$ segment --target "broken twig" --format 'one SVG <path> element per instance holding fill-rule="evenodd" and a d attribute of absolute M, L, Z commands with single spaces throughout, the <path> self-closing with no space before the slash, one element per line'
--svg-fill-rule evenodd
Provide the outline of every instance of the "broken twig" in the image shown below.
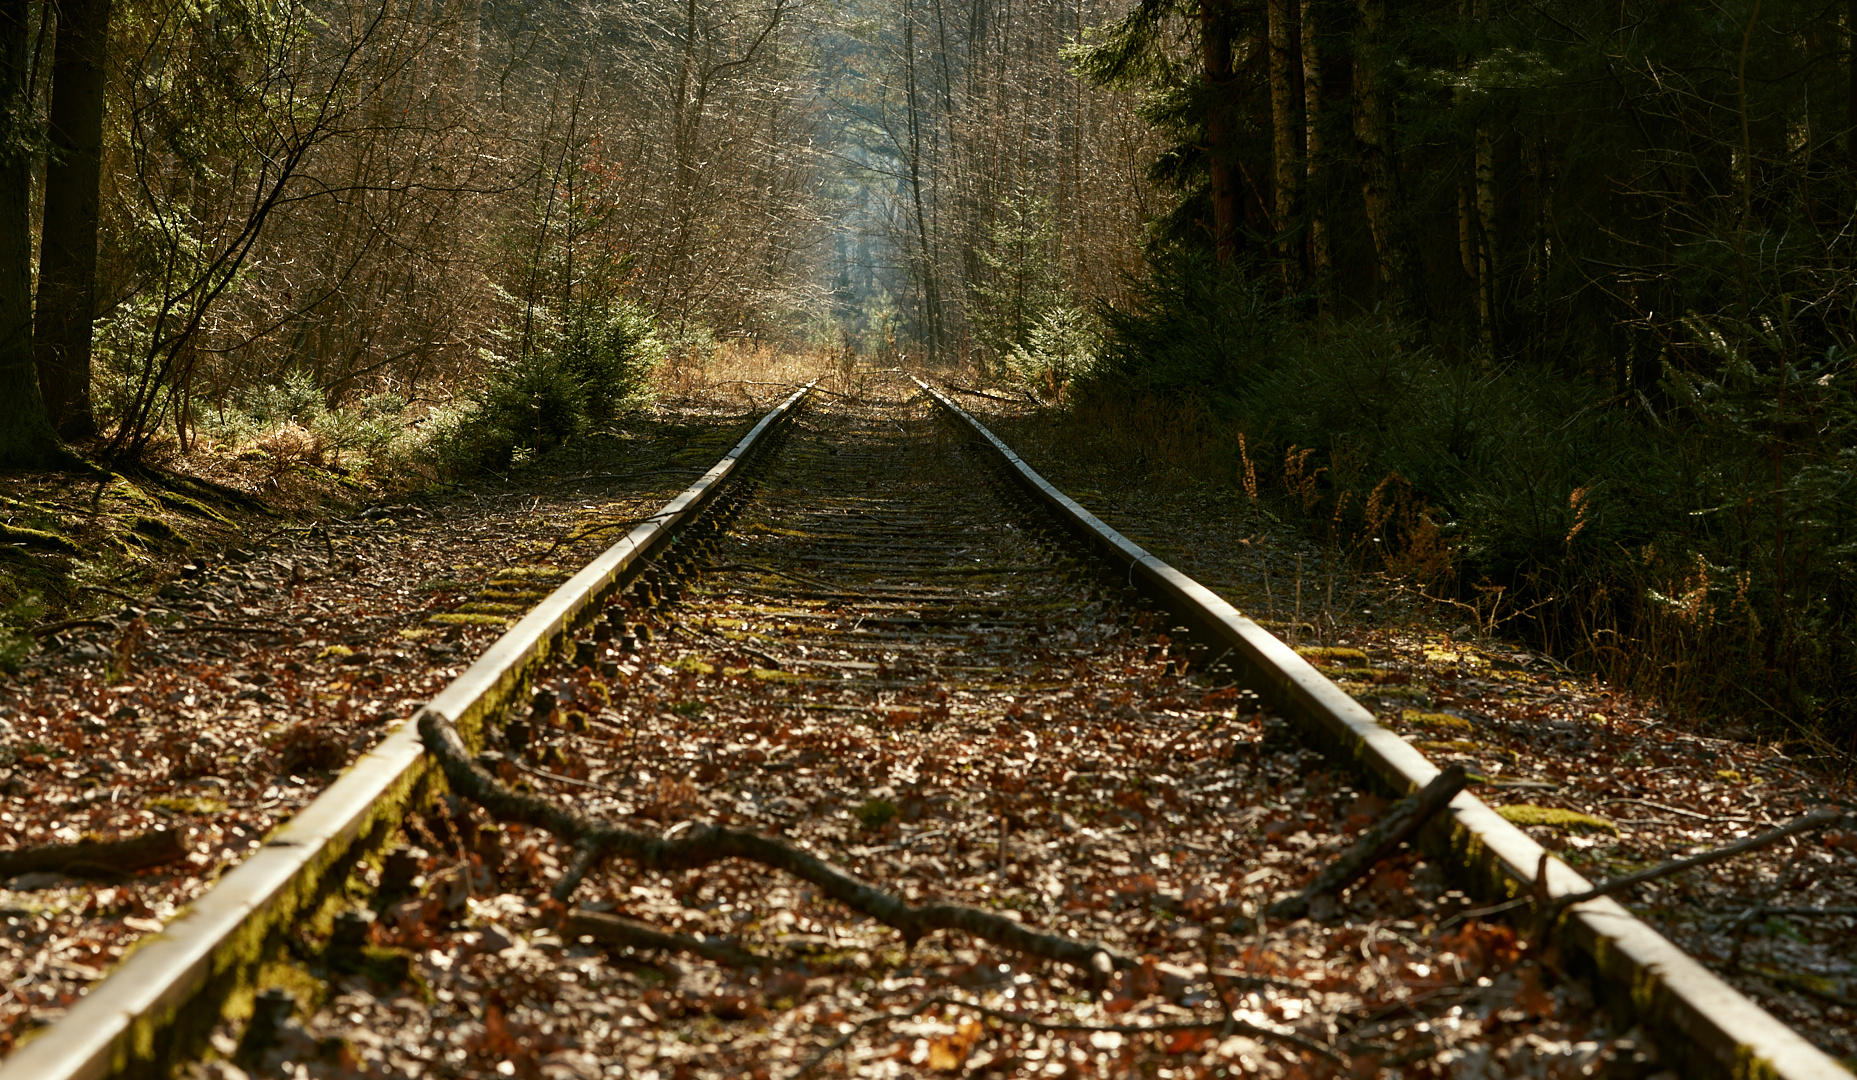
<path fill-rule="evenodd" d="M 1639 884 L 1667 877 L 1698 866 L 1706 865 L 1770 846 L 1785 838 L 1826 827 L 1841 820 L 1845 815 L 1840 809 L 1830 806 L 1821 806 L 1776 829 L 1692 856 L 1669 861 L 1636 873 L 1609 880 L 1582 892 L 1565 895 L 1548 902 L 1542 916 L 1548 918 L 1573 905 L 1612 894 Z"/>
<path fill-rule="evenodd" d="M 688 953 L 729 967 L 752 968 L 769 966 L 770 960 L 730 944 L 708 941 L 691 935 L 661 932 L 638 921 L 611 914 L 591 912 L 576 909 L 568 914 L 561 927 L 563 935 L 570 940 L 580 937 L 589 937 L 602 944 L 663 951 Z"/>
<path fill-rule="evenodd" d="M 1318 874 L 1299 894 L 1273 903 L 1267 910 L 1269 918 L 1294 919 L 1302 916 L 1317 896 L 1341 891 L 1414 834 L 1431 817 L 1446 805 L 1465 785 L 1468 776 L 1462 765 L 1453 765 L 1442 772 L 1421 790 L 1395 803 L 1381 820 Z"/>

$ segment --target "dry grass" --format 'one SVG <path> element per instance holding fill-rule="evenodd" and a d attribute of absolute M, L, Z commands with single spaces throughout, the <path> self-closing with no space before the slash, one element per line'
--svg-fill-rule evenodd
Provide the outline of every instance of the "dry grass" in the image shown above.
<path fill-rule="evenodd" d="M 707 363 L 679 362 L 665 365 L 656 375 L 657 394 L 668 403 L 700 403 L 750 409 L 765 407 L 809 381 L 822 378 L 821 386 L 844 392 L 836 383 L 844 381 L 842 355 L 829 350 L 800 351 L 776 346 L 727 343 Z"/>

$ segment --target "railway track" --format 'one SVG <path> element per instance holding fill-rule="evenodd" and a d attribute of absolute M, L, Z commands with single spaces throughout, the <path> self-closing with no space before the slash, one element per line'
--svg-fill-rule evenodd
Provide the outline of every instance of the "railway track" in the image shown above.
<path fill-rule="evenodd" d="M 1314 897 L 1307 919 L 1268 914 L 1435 770 L 1291 651 L 1049 489 L 952 404 L 893 377 L 854 397 L 794 394 L 694 487 L 544 599 L 421 713 L 428 746 L 455 728 L 471 746 L 441 773 L 406 723 L 47 1031 L 0 1065 L 0 1078 L 168 1074 L 186 1057 L 204 1074 L 543 1077 L 981 1073 L 1015 1075 L 1232 1074 L 1653 1075 L 1838 1075 L 1836 1066 L 1604 899 L 1580 906 L 1550 939 L 1480 915 L 1490 894 L 1527 887 L 1544 871 L 1548 896 L 1584 885 L 1468 794 L 1433 825 L 1429 843 L 1383 860 L 1348 892 Z M 601 847 L 569 832 L 592 821 L 625 834 Z M 715 862 L 698 849 L 729 842 L 751 857 Z"/>

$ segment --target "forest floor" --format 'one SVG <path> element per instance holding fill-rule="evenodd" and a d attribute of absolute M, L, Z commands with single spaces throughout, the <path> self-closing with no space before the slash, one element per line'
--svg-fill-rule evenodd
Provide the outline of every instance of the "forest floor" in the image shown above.
<path fill-rule="evenodd" d="M 464 666 L 505 624 L 610 538 L 612 525 L 650 513 L 697 475 L 803 372 L 791 364 L 725 372 L 670 372 L 654 408 L 521 474 L 436 493 L 385 496 L 305 473 L 272 477 L 268 494 L 250 499 L 253 476 L 216 473 L 210 486 L 173 474 L 102 479 L 5 478 L 11 600 L 34 588 L 58 605 L 46 621 L 84 620 L 35 635 L 44 647 L 0 688 L 0 846 L 16 848 L 171 831 L 183 837 L 180 858 L 119 881 L 98 883 L 44 869 L 10 874 L 0 895 L 9 940 L 0 944 L 0 1052 L 55 1017 L 139 935 L 152 931 L 321 789 L 331 775 Z M 1137 471 L 1070 455 L 1051 416 L 1037 408 L 970 395 L 962 400 L 1050 478 L 1106 520 L 1327 663 L 1344 686 L 1441 764 L 1460 760 L 1482 779 L 1477 792 L 1591 878 L 1602 878 L 1778 824 L 1817 800 L 1854 798 L 1848 783 L 1817 762 L 1788 759 L 1777 746 L 1717 739 L 1705 724 L 1602 686 L 1530 651 L 1491 639 L 1397 584 L 1353 573 L 1224 484 Z M 1834 833 L 1642 888 L 1625 902 L 1833 1055 L 1857 1064 L 1857 837 Z M 850 371 L 826 372 L 839 392 L 856 392 Z M 1330 830 L 1311 818 L 1290 833 Z"/>
<path fill-rule="evenodd" d="M 1035 467 L 1094 513 L 1304 651 L 1356 698 L 1441 766 L 1461 762 L 1476 779 L 1470 789 L 1589 879 L 1597 882 L 1765 831 L 1824 801 L 1857 809 L 1857 788 L 1837 760 L 1792 756 L 1776 742 L 1723 738 L 1719 721 L 1680 712 L 1572 670 L 1536 650 L 1484 633 L 1458 608 L 1435 602 L 1404 583 L 1367 573 L 1251 502 L 1235 482 L 1130 466 L 1128 461 L 1081 460 L 1058 415 L 1031 403 L 969 393 L 956 395 Z M 1637 887 L 1619 900 L 1727 980 L 1857 1072 L 1857 831 L 1789 841 L 1728 863 Z"/>

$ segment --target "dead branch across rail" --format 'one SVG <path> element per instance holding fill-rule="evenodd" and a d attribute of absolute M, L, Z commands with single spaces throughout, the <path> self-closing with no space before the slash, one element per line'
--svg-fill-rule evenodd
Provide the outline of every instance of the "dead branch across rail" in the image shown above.
<path fill-rule="evenodd" d="M 428 707 L 418 715 L 418 731 L 427 750 L 437 760 L 452 791 L 480 805 L 497 820 L 541 828 L 590 857 L 574 859 L 578 873 L 567 874 L 553 892 L 555 900 L 565 902 L 581 879 L 602 857 L 617 856 L 654 870 L 697 869 L 735 857 L 785 872 L 809 883 L 852 910 L 900 931 L 909 947 L 936 930 L 960 930 L 980 940 L 1030 956 L 1070 965 L 1100 980 L 1117 968 L 1133 968 L 1137 962 L 1096 942 L 1082 941 L 1034 931 L 1009 918 L 966 905 L 949 903 L 914 905 L 867 883 L 786 842 L 757 833 L 703 824 L 668 839 L 579 815 L 548 800 L 512 790 L 474 762 L 453 724 L 443 715 Z"/>

